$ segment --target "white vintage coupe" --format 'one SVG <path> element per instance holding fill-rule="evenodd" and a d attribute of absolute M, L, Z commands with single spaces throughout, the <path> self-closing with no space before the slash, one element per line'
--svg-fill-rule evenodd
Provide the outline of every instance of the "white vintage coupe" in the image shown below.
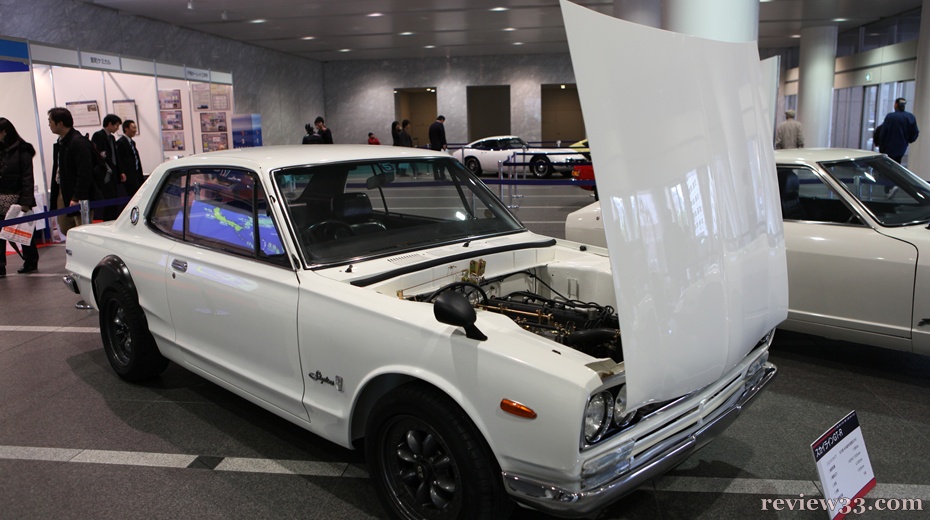
<path fill-rule="evenodd" d="M 373 479 L 387 510 L 397 518 L 503 518 L 512 501 L 567 517 L 591 513 L 674 466 L 725 428 L 776 372 L 766 361 L 775 320 L 736 320 L 735 342 L 701 345 L 700 362 L 640 343 L 639 368 L 630 362 L 637 339 L 621 333 L 617 312 L 630 312 L 630 302 L 616 299 L 608 257 L 529 232 L 479 180 L 448 155 L 415 149 L 340 145 L 324 147 L 273 147 L 208 153 L 161 164 L 116 221 L 78 227 L 67 234 L 67 284 L 99 310 L 102 343 L 114 371 L 129 382 L 155 377 L 172 361 L 321 436 L 348 448 L 364 443 Z M 413 168 L 444 173 L 450 180 L 406 185 L 396 174 Z M 691 338 L 682 337 L 681 348 L 692 349 Z"/>
<path fill-rule="evenodd" d="M 553 172 L 570 173 L 575 164 L 589 162 L 585 156 L 570 148 L 552 148 L 530 147 L 522 138 L 515 136 L 494 136 L 475 141 L 458 150 L 453 150 L 452 155 L 465 165 L 468 170 L 477 175 L 484 173 L 498 173 L 499 162 L 509 161 L 512 166 L 504 166 L 505 170 L 519 173 L 528 172 L 539 178 L 549 178 Z"/>
<path fill-rule="evenodd" d="M 787 251 L 789 294 L 789 317 L 779 328 L 861 343 L 930 355 L 930 306 L 922 296 L 930 290 L 930 185 L 884 155 L 862 150 L 840 149 L 797 149 L 775 151 Z M 568 215 L 566 223 L 566 238 L 583 243 L 606 246 L 599 202 Z"/>

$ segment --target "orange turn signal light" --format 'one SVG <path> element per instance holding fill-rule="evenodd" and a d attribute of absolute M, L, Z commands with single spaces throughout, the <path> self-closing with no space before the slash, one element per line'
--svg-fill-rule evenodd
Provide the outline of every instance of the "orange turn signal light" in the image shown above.
<path fill-rule="evenodd" d="M 529 419 L 535 419 L 537 416 L 536 412 L 530 408 L 518 402 L 507 399 L 501 399 L 500 407 L 503 411 L 516 416 Z"/>

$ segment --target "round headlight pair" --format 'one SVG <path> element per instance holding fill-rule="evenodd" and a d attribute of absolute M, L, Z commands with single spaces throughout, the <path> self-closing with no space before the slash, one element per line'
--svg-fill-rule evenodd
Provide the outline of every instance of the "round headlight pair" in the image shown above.
<path fill-rule="evenodd" d="M 588 402 L 585 410 L 584 423 L 584 435 L 586 443 L 592 443 L 598 441 L 608 429 L 611 423 L 614 412 L 614 398 L 610 392 L 604 391 L 594 395 Z"/>

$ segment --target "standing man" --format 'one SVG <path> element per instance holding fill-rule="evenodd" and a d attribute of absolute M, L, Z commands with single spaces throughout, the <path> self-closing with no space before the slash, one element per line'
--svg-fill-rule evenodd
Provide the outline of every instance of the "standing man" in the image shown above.
<path fill-rule="evenodd" d="M 431 124 L 428 132 L 431 150 L 439 151 L 447 149 L 447 144 L 444 127 L 445 116 L 439 115 L 434 123 Z"/>
<path fill-rule="evenodd" d="M 786 120 L 777 126 L 775 138 L 775 149 L 792 149 L 804 147 L 804 138 L 801 124 L 795 120 L 795 111 L 790 109 L 785 111 Z"/>
<path fill-rule="evenodd" d="M 53 148 L 53 164 L 50 208 L 54 209 L 79 205 L 79 201 L 92 199 L 97 190 L 93 177 L 93 171 L 96 160 L 91 142 L 73 128 L 73 116 L 67 108 L 54 108 L 48 111 L 48 124 L 51 131 L 59 137 Z M 80 214 L 71 213 L 57 216 L 60 233 L 65 236 L 69 229 L 81 224 Z"/>
<path fill-rule="evenodd" d="M 143 172 L 137 149 L 133 138 L 137 133 L 137 124 L 132 120 L 127 120 L 122 123 L 123 135 L 116 143 L 116 155 L 120 173 L 119 182 L 123 183 L 124 188 L 127 196 L 132 197 L 142 184 L 143 180 Z"/>
<path fill-rule="evenodd" d="M 325 126 L 325 122 L 322 116 L 318 116 L 315 120 L 314 124 L 322 140 L 322 144 L 334 144 L 332 133 L 330 129 Z"/>
<path fill-rule="evenodd" d="M 120 169 L 117 162 L 115 133 L 119 128 L 122 122 L 121 118 L 113 114 L 107 114 L 103 120 L 103 128 L 94 133 L 91 139 L 107 168 L 107 173 L 100 186 L 101 193 L 104 199 L 116 198 L 117 194 L 118 173 Z M 103 207 L 103 220 L 113 220 L 119 215 L 119 207 L 115 205 Z"/>
<path fill-rule="evenodd" d="M 873 137 L 874 142 L 879 145 L 879 151 L 886 154 L 892 159 L 900 164 L 907 150 L 909 144 L 914 142 L 918 138 L 919 130 L 914 115 L 906 110 L 906 98 L 897 98 L 894 103 L 894 111 L 886 115 L 884 121 L 875 131 Z"/>

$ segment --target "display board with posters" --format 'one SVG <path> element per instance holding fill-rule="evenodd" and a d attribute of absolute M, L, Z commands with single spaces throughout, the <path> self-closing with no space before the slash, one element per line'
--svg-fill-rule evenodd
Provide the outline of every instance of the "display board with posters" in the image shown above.
<path fill-rule="evenodd" d="M 100 115 L 99 106 L 97 101 L 73 101 L 65 103 L 65 107 L 71 112 L 75 128 L 86 127 L 99 127 L 103 123 Z"/>
<path fill-rule="evenodd" d="M 116 115 L 123 121 L 131 120 L 137 123 L 137 136 L 141 135 L 141 130 L 138 129 L 139 125 L 139 120 L 135 100 L 129 99 L 124 100 L 115 100 L 112 102 L 113 112 Z"/>

